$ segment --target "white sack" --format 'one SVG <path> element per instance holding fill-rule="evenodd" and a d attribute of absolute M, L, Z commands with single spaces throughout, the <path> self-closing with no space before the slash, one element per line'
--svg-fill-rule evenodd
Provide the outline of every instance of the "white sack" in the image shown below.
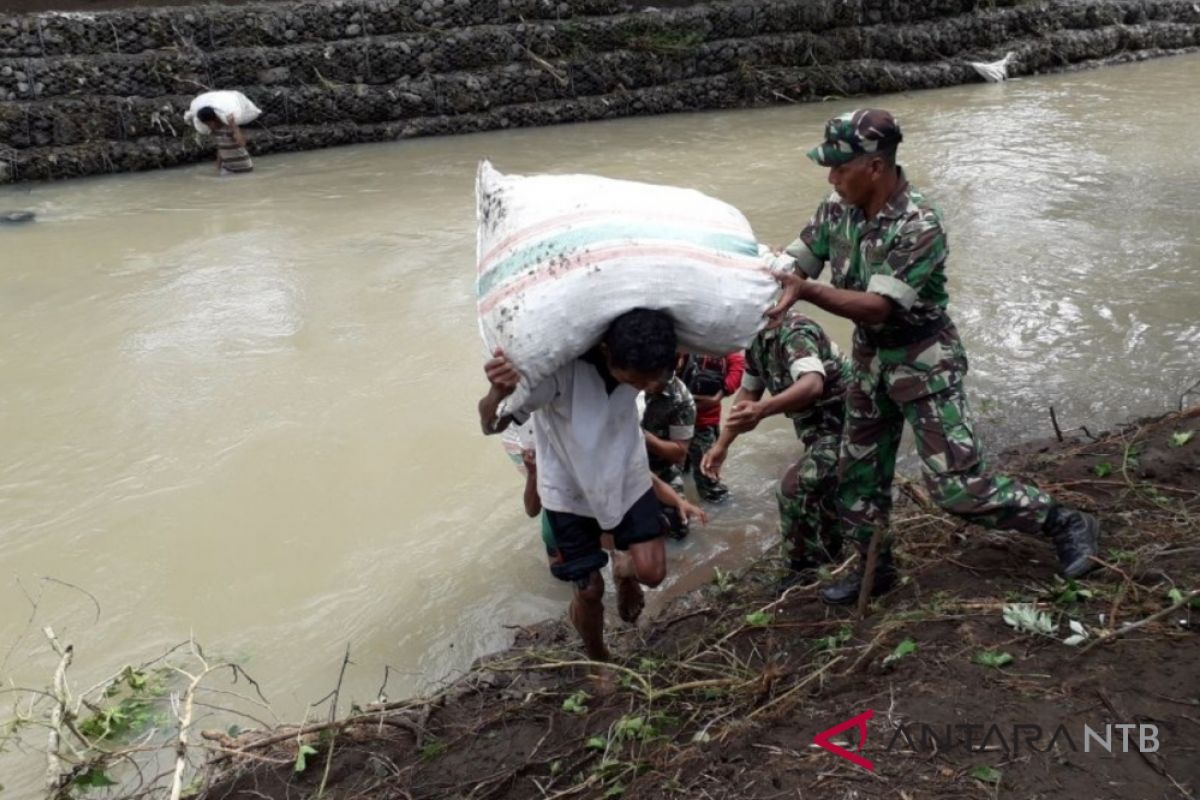
<path fill-rule="evenodd" d="M 237 91 L 227 90 L 207 92 L 196 97 L 184 115 L 185 121 L 191 122 L 199 133 L 210 133 L 208 126 L 197 118 L 198 111 L 205 106 L 212 106 L 222 121 L 226 122 L 229 114 L 233 114 L 235 122 L 240 126 L 251 123 L 261 115 L 261 110 L 252 103 L 245 95 Z"/>
<path fill-rule="evenodd" d="M 523 376 L 510 404 L 517 407 L 532 387 L 595 345 L 615 318 L 637 306 L 662 310 L 672 316 L 681 348 L 720 356 L 747 347 L 761 326 L 778 288 L 768 268 L 774 259 L 760 247 L 747 219 L 734 207 L 693 190 L 580 175 L 502 175 L 484 161 L 477 174 L 477 295 L 480 330 L 489 353 L 500 346 Z"/>

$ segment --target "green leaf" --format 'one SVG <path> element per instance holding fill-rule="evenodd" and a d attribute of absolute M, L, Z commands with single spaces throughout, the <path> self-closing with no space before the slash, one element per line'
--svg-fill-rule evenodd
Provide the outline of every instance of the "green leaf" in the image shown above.
<path fill-rule="evenodd" d="M 570 713 L 582 715 L 587 713 L 589 709 L 586 702 L 589 697 L 588 693 L 584 691 L 578 691 L 564 700 L 562 706 L 563 711 Z"/>
<path fill-rule="evenodd" d="M 296 760 L 294 766 L 294 772 L 300 773 L 305 771 L 307 766 L 307 757 L 313 755 L 317 755 L 317 750 L 313 747 L 309 745 L 301 745 L 298 750 Z"/>
<path fill-rule="evenodd" d="M 985 650 L 977 653 L 974 658 L 975 663 L 988 667 L 997 668 L 1001 668 L 1010 664 L 1014 661 L 1013 657 L 1008 652 Z"/>
<path fill-rule="evenodd" d="M 1171 435 L 1170 446 L 1176 448 L 1184 446 L 1194 438 L 1194 431 L 1187 431 L 1183 432 L 1176 432 Z"/>
<path fill-rule="evenodd" d="M 1107 462 L 1101 462 L 1093 467 L 1093 472 L 1097 477 L 1104 478 L 1112 474 L 1113 468 L 1111 464 Z"/>
<path fill-rule="evenodd" d="M 773 617 L 770 613 L 763 611 L 758 611 L 750 614 L 746 615 L 745 619 L 748 624 L 752 626 L 759 627 L 767 626 L 773 621 Z"/>
<path fill-rule="evenodd" d="M 1004 621 L 1019 632 L 1025 632 L 1037 635 L 1053 636 L 1055 632 L 1055 626 L 1049 614 L 1039 610 L 1032 604 L 1009 604 L 1004 607 L 1002 612 Z"/>
<path fill-rule="evenodd" d="M 434 760 L 443 754 L 447 749 L 446 743 L 438 740 L 432 740 L 423 746 L 420 751 L 420 756 L 423 761 L 430 761 Z"/>
<path fill-rule="evenodd" d="M 983 782 L 993 784 L 999 784 L 1001 780 L 1002 776 L 1001 772 L 989 766 L 979 766 L 970 770 L 968 774 L 972 777 Z"/>
<path fill-rule="evenodd" d="M 74 780 L 75 784 L 86 789 L 95 788 L 102 788 L 116 785 L 116 781 L 112 780 L 104 771 L 101 767 L 92 766 L 85 772 L 77 776 Z"/>
<path fill-rule="evenodd" d="M 1177 588 L 1172 588 L 1168 593 L 1168 597 L 1172 604 L 1181 602 L 1183 600 L 1184 596 L 1183 592 Z"/>
<path fill-rule="evenodd" d="M 551 776 L 556 776 L 561 773 L 562 769 L 562 760 L 554 760 L 550 765 L 550 772 Z"/>
<path fill-rule="evenodd" d="M 608 746 L 608 743 L 606 738 L 599 736 L 593 736 L 587 739 L 585 746 L 590 749 L 606 750 Z"/>
<path fill-rule="evenodd" d="M 604 798 L 617 798 L 622 797 L 625 791 L 625 788 L 622 784 L 618 783 L 609 788 L 603 795 Z"/>
<path fill-rule="evenodd" d="M 889 665 L 915 652 L 918 648 L 917 644 L 911 637 L 906 637 L 903 641 L 898 644 L 892 653 L 883 660 L 884 666 Z"/>

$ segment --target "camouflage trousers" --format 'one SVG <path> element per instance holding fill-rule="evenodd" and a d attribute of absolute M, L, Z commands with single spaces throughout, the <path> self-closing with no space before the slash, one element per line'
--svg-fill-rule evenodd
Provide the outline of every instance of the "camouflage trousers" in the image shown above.
<path fill-rule="evenodd" d="M 716 443 L 720 434 L 720 430 L 719 426 L 697 426 L 689 446 L 688 456 L 684 466 L 684 472 L 691 472 L 695 482 L 697 492 L 701 499 L 709 501 L 720 499 L 728 493 L 727 487 L 719 481 L 715 481 L 703 474 L 700 467 L 703 457 Z"/>
<path fill-rule="evenodd" d="M 980 526 L 1034 533 L 1040 532 L 1055 501 L 1037 488 L 1004 475 L 989 473 L 975 432 L 969 406 L 961 380 L 939 392 L 900 404 L 889 398 L 881 382 L 876 382 L 872 391 L 867 391 L 862 383 L 852 383 L 847 394 L 847 416 L 839 467 L 839 509 L 846 533 L 865 546 L 875 530 L 887 530 L 891 505 L 891 491 L 899 445 L 906 420 L 913 430 L 917 450 L 923 464 L 923 478 L 934 501 L 945 510 Z"/>
<path fill-rule="evenodd" d="M 840 554 L 842 546 L 842 528 L 837 507 L 838 487 L 838 465 L 841 434 L 827 433 L 812 440 L 803 456 L 785 472 L 776 492 L 779 510 L 781 532 L 786 545 L 787 557 L 794 561 L 807 561 L 819 564 L 833 560 Z"/>

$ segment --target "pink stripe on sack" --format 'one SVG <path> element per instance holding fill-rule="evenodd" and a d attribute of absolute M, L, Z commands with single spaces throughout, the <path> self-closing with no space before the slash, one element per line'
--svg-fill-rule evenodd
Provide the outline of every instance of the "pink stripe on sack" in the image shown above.
<path fill-rule="evenodd" d="M 615 258 L 631 256 L 660 258 L 664 259 L 685 258 L 691 261 L 701 261 L 717 267 L 747 271 L 758 271 L 770 275 L 770 270 L 763 266 L 741 263 L 753 258 L 748 256 L 740 256 L 735 259 L 727 257 L 723 258 L 713 255 L 711 250 L 700 248 L 691 248 L 681 245 L 653 247 L 622 244 L 594 249 L 576 259 L 567 268 L 560 268 L 553 272 L 542 269 L 543 262 L 535 266 L 533 274 L 508 284 L 500 291 L 480 300 L 477 311 L 481 314 L 487 314 L 498 304 L 509 297 L 532 286 L 558 279 L 564 274 Z"/>
<path fill-rule="evenodd" d="M 560 215 L 549 219 L 511 235 L 492 247 L 479 261 L 476 272 L 481 275 L 489 270 L 502 252 L 513 249 L 528 240 L 537 238 L 549 230 L 601 218 L 610 220 L 627 212 L 611 210 L 590 210 Z M 717 230 L 723 232 L 747 234 L 747 226 L 732 223 L 726 220 L 718 222 L 710 220 L 699 220 L 693 216 L 654 213 L 654 219 Z"/>

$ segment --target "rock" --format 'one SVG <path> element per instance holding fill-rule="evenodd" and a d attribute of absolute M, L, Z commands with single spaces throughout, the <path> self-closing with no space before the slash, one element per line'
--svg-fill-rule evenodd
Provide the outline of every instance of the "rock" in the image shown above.
<path fill-rule="evenodd" d="M 6 211 L 0 212 L 0 224 L 18 224 L 30 222 L 34 220 L 37 212 L 26 210 L 18 211 Z M 0 181 L 7 179 L 8 163 L 0 165 Z"/>
<path fill-rule="evenodd" d="M 5 66 L 0 69 L 0 76 L 8 77 L 13 75 L 13 70 L 11 66 Z"/>
<path fill-rule="evenodd" d="M 289 41 L 295 40 L 299 35 L 297 31 L 293 29 L 287 29 L 284 34 L 284 38 Z"/>
<path fill-rule="evenodd" d="M 17 82 L 17 91 L 22 94 L 28 92 L 30 85 L 26 82 Z"/>
<path fill-rule="evenodd" d="M 257 76 L 259 84 L 268 85 L 286 83 L 290 78 L 290 68 L 285 66 L 271 68 L 259 71 Z"/>
<path fill-rule="evenodd" d="M 352 37 L 357 36 L 361 33 L 362 29 L 359 24 L 350 24 L 345 29 L 345 35 L 348 37 Z"/>

